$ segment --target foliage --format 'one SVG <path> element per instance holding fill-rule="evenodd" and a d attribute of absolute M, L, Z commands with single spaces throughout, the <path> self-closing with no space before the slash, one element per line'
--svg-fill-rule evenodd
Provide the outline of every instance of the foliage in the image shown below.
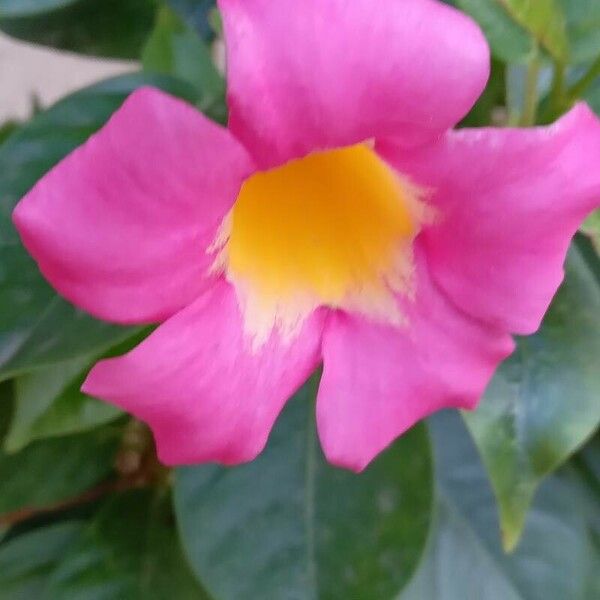
<path fill-rule="evenodd" d="M 1 0 L 0 5 L 0 30 L 20 39 L 50 46 L 60 49 L 73 51 L 94 55 L 118 58 L 137 58 L 147 34 L 151 31 L 156 7 L 156 0 Z"/>
<path fill-rule="evenodd" d="M 475 413 L 464 415 L 487 468 L 499 503 L 503 539 L 506 548 L 512 550 L 519 539 L 530 503 L 541 480 L 564 462 L 597 428 L 600 421 L 600 370 L 597 365 L 600 354 L 600 287 L 581 256 L 574 248 L 567 266 L 567 277 L 546 318 L 543 326 L 536 335 L 519 339 L 517 350 L 498 370 L 483 402 Z"/>
<path fill-rule="evenodd" d="M 436 468 L 437 500 L 434 525 L 427 550 L 415 577 L 399 600 L 475 598 L 479 600 L 555 600 L 582 600 L 595 597 L 591 590 L 597 589 L 597 556 L 598 514 L 596 500 L 589 497 L 590 491 L 587 485 L 582 485 L 579 470 L 571 465 L 554 474 L 543 484 L 532 506 L 521 543 L 514 553 L 505 555 L 501 545 L 494 496 L 476 449 L 458 415 L 446 411 L 435 416 L 429 422 L 433 444 Z"/>
<path fill-rule="evenodd" d="M 0 0 L 0 30 L 21 39 L 79 53 L 140 60 L 141 72 L 100 82 L 73 94 L 22 123 L 0 125 L 0 599 L 233 599 L 330 598 L 418 600 L 553 600 L 583 600 L 600 596 L 600 443 L 596 433 L 600 416 L 600 213 L 590 216 L 570 251 L 565 281 L 537 335 L 518 339 L 518 350 L 500 369 L 475 413 L 444 412 L 404 435 L 360 477 L 326 465 L 317 445 L 313 420 L 314 382 L 305 385 L 286 407 L 263 454 L 252 464 L 229 469 L 205 466 L 167 470 L 158 463 L 150 435 L 141 424 L 78 390 L 90 367 L 100 357 L 124 353 L 149 331 L 108 325 L 82 313 L 52 292 L 23 248 L 9 218 L 15 204 L 39 178 L 98 129 L 133 90 L 150 83 L 188 101 L 218 122 L 226 122 L 225 80 L 213 62 L 213 46 L 222 35 L 214 0 Z M 600 3 L 596 0 L 446 0 L 479 21 L 493 52 L 492 76 L 483 95 L 461 126 L 549 123 L 582 98 L 600 115 Z"/>
<path fill-rule="evenodd" d="M 272 435 L 267 450 L 254 463 L 232 470 L 207 466 L 179 469 L 176 475 L 175 489 L 176 509 L 182 540 L 194 569 L 214 597 L 227 599 L 244 598 L 322 597 L 331 598 L 393 597 L 408 580 L 418 562 L 426 541 L 432 501 L 431 462 L 429 443 L 423 427 L 418 427 L 405 436 L 360 476 L 328 466 L 318 447 L 311 399 L 312 385 L 307 384 L 285 410 Z M 361 540 L 359 544 L 349 544 L 348 539 Z M 232 571 L 240 577 L 228 577 Z"/>

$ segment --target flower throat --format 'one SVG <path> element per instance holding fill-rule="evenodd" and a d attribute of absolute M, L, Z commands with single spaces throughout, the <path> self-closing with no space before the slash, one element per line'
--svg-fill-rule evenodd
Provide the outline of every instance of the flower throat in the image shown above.
<path fill-rule="evenodd" d="M 410 294 L 412 269 L 411 242 L 419 231 L 423 207 L 414 189 L 408 185 L 367 146 L 362 144 L 337 150 L 315 153 L 272 170 L 255 174 L 244 183 L 232 211 L 225 221 L 215 246 L 221 249 L 215 266 L 223 271 L 236 288 L 245 313 L 246 328 L 259 342 L 265 340 L 274 326 L 286 335 L 293 335 L 307 314 L 319 306 L 359 311 L 376 319 L 396 323 L 401 319 L 394 294 Z"/>

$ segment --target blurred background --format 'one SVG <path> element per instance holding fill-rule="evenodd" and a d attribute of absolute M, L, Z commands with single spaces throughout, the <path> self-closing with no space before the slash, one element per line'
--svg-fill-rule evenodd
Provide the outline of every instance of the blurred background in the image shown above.
<path fill-rule="evenodd" d="M 135 61 L 111 60 L 89 57 L 82 57 L 72 53 L 37 46 L 15 40 L 0 32 L 0 122 L 12 120 L 22 120 L 30 116 L 35 107 L 42 108 L 47 107 L 66 95 L 102 79 L 137 70 L 139 66 Z"/>

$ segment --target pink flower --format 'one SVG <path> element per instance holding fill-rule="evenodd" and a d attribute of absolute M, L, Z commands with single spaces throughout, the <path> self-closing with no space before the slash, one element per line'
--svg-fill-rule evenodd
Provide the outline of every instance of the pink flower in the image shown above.
<path fill-rule="evenodd" d="M 251 460 L 260 452 L 283 405 L 322 360 L 324 368 L 317 401 L 318 432 L 329 461 L 359 471 L 401 433 L 428 414 L 444 407 L 475 407 L 497 365 L 514 349 L 511 335 L 535 332 L 562 278 L 566 249 L 579 224 L 600 199 L 600 123 L 585 105 L 579 105 L 553 126 L 528 130 L 490 129 L 451 131 L 485 87 L 489 68 L 488 47 L 478 27 L 461 13 L 432 0 L 369 0 L 220 0 L 228 48 L 230 127 L 220 128 L 187 104 L 147 87 L 134 93 L 101 131 L 44 177 L 16 208 L 13 218 L 25 245 L 49 281 L 64 297 L 100 318 L 122 323 L 163 323 L 130 354 L 98 363 L 82 388 L 129 411 L 153 427 L 161 459 L 168 465 L 212 461 L 230 464 Z"/>

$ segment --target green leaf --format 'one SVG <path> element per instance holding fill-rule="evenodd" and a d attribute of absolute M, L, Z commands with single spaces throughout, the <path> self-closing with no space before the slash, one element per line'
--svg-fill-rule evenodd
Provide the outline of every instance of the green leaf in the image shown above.
<path fill-rule="evenodd" d="M 111 499 L 70 545 L 66 554 L 48 581 L 48 598 L 67 598 L 71 600 L 113 599 L 176 600 L 201 600 L 208 598 L 193 577 L 179 547 L 168 495 L 158 491 L 131 491 Z"/>
<path fill-rule="evenodd" d="M 594 491 L 595 492 L 600 494 L 600 431 L 594 437 L 580 452 L 576 457 L 579 464 L 583 466 L 586 476 L 591 480 Z M 600 521 L 597 523 L 599 532 L 600 534 Z"/>
<path fill-rule="evenodd" d="M 589 237 L 597 252 L 600 256 L 600 209 L 593 212 L 586 220 L 582 226 L 581 229 L 582 232 Z"/>
<path fill-rule="evenodd" d="M 18 122 L 10 120 L 5 122 L 0 125 L 0 145 L 18 128 Z"/>
<path fill-rule="evenodd" d="M 465 12 L 474 18 L 481 26 L 491 47 L 492 53 L 499 59 L 506 62 L 526 62 L 533 52 L 535 44 L 531 35 L 510 17 L 504 6 L 501 5 L 500 0 L 456 0 L 456 5 Z"/>
<path fill-rule="evenodd" d="M 10 430 L 4 442 L 4 448 L 9 453 L 18 452 L 31 442 L 35 440 L 82 432 L 114 420 L 122 413 L 117 408 L 83 394 L 80 389 L 92 359 L 88 357 L 78 358 L 43 369 L 39 369 L 15 379 L 15 408 Z"/>
<path fill-rule="evenodd" d="M 215 34 L 214 20 L 213 16 L 217 10 L 216 7 L 216 0 L 166 0 L 167 4 L 181 16 L 186 22 L 190 26 L 199 34 L 202 39 L 209 41 L 213 39 Z"/>
<path fill-rule="evenodd" d="M 99 354 L 118 343 L 135 335 L 138 330 L 134 328 L 126 328 L 108 324 L 94 319 L 56 296 L 52 296 L 37 316 L 22 326 L 8 325 L 0 334 L 0 380 L 23 374 L 36 368 L 56 364 L 82 355 Z M 0 298 L 3 294 L 4 281 L 0 285 Z M 15 291 L 11 281 L 9 291 Z M 23 288 L 29 292 L 34 289 Z"/>
<path fill-rule="evenodd" d="M 566 63 L 569 57 L 569 48 L 566 30 L 566 18 L 557 0 L 487 0 L 456 0 L 457 6 L 473 17 L 482 27 L 490 44 L 493 54 L 498 58 L 507 62 L 526 62 L 535 52 L 536 47 L 541 47 L 560 63 Z"/>
<path fill-rule="evenodd" d="M 51 365 L 85 355 L 99 355 L 135 333 L 136 329 L 119 327 L 95 320 L 79 311 L 55 295 L 42 278 L 36 266 L 21 245 L 10 219 L 11 212 L 18 200 L 56 163 L 100 128 L 131 92 L 142 85 L 154 85 L 186 99 L 195 101 L 197 96 L 189 85 L 169 77 L 135 74 L 108 80 L 76 93 L 39 115 L 12 135 L 0 148 L 0 380 L 24 373 L 34 368 Z"/>
<path fill-rule="evenodd" d="M 26 342 L 26 337 L 48 305 L 53 301 L 54 295 L 52 291 L 40 276 L 34 263 L 25 252 L 20 244 L 16 242 L 2 244 L 0 241 L 0 374 L 4 364 L 10 361 L 11 357 L 18 353 L 19 347 Z M 7 378 L 0 375 L 0 380 Z"/>
<path fill-rule="evenodd" d="M 13 404 L 13 385 L 11 381 L 0 382 L 0 445 L 1 445 L 9 429 L 12 418 Z"/>
<path fill-rule="evenodd" d="M 517 351 L 499 368 L 477 412 L 464 414 L 489 473 L 498 500 L 504 546 L 511 551 L 519 540 L 527 512 L 536 490 L 543 479 L 565 461 L 594 432 L 600 420 L 600 288 L 580 255 L 573 249 L 567 264 L 567 276 L 539 332 L 533 336 L 519 339 Z"/>
<path fill-rule="evenodd" d="M 600 55 L 600 2 L 596 0 L 557 0 L 566 16 L 567 30 L 571 51 L 570 59 L 573 64 L 579 64 L 592 60 Z"/>
<path fill-rule="evenodd" d="M 314 406 L 309 400 L 311 384 L 307 384 L 289 404 L 278 421 L 265 452 L 251 464 L 231 469 L 209 466 L 179 469 L 176 473 L 175 503 L 181 538 L 195 572 L 213 596 L 222 600 L 245 598 L 277 599 L 282 598 L 390 598 L 402 588 L 415 568 L 424 546 L 429 524 L 432 497 L 430 453 L 424 427 L 418 426 L 405 435 L 362 474 L 356 475 L 327 465 L 318 448 L 314 420 Z"/>
<path fill-rule="evenodd" d="M 600 116 L 600 78 L 597 78 L 595 84 L 590 87 L 586 92 L 584 98 L 588 103 L 593 110 Z"/>
<path fill-rule="evenodd" d="M 4 449 L 10 453 L 19 451 L 32 441 L 86 431 L 114 420 L 122 414 L 116 407 L 83 394 L 80 390 L 92 364 L 103 358 L 125 354 L 140 343 L 153 328 L 142 328 L 138 334 L 131 337 L 102 355 L 83 356 L 45 368 L 38 368 L 14 380 L 14 401 L 15 407 L 10 430 L 4 442 Z"/>
<path fill-rule="evenodd" d="M 142 53 L 142 62 L 146 71 L 172 75 L 190 83 L 196 89 L 201 100 L 199 108 L 220 122 L 226 122 L 225 81 L 214 65 L 209 46 L 200 38 L 196 31 L 189 26 L 172 10 L 164 6 L 158 13 L 156 25 Z"/>
<path fill-rule="evenodd" d="M 428 543 L 428 548 L 415 577 L 399 600 L 449 600 L 466 599 L 489 600 L 587 600 L 595 597 L 588 593 L 597 578 L 598 550 L 593 541 L 591 510 L 600 518 L 598 503 L 592 507 L 573 480 L 562 472 L 549 478 L 542 486 L 531 509 L 521 543 L 513 554 L 507 555 L 502 552 L 494 496 L 477 452 L 458 414 L 448 411 L 434 416 L 429 422 L 435 452 L 437 499 L 435 524 Z"/>
<path fill-rule="evenodd" d="M 504 7 L 514 20 L 526 29 L 533 37 L 538 45 L 546 50 L 553 58 L 562 63 L 567 62 L 569 50 L 566 29 L 566 18 L 557 0 L 508 0 L 496 0 Z"/>
<path fill-rule="evenodd" d="M 118 58 L 137 58 L 145 40 L 152 27 L 157 0 L 0 0 L 0 30 L 16 38 L 65 50 L 94 55 Z"/>
<path fill-rule="evenodd" d="M 0 513 L 7 513 L 24 509 L 39 510 L 70 499 L 86 491 L 105 478 L 110 474 L 119 442 L 119 429 L 115 427 L 107 427 L 89 433 L 65 437 L 34 443 L 19 453 L 11 455 L 0 453 Z"/>
<path fill-rule="evenodd" d="M 67 522 L 39 528 L 19 536 L 0 546 L 0 600 L 27 600 L 47 598 L 46 587 L 48 577 L 69 547 L 81 534 L 83 523 L 77 522 Z"/>
<path fill-rule="evenodd" d="M 11 17 L 26 17 L 59 9 L 76 3 L 81 0 L 0 0 L 0 19 Z"/>

